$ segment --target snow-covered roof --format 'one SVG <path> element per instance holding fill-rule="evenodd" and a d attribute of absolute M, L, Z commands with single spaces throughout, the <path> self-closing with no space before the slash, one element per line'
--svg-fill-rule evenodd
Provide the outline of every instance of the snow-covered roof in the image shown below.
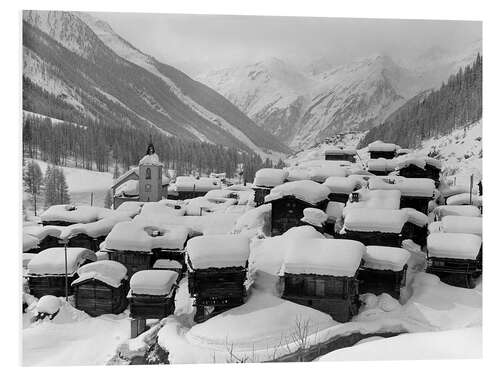
<path fill-rule="evenodd" d="M 450 258 L 461 259 L 476 259 L 482 244 L 481 237 L 473 234 L 453 233 L 431 233 L 427 238 L 427 243 L 428 253 L 430 257 Z"/>
<path fill-rule="evenodd" d="M 110 260 L 100 260 L 85 265 L 79 268 L 77 272 L 79 277 L 71 285 L 77 285 L 85 281 L 95 279 L 116 288 L 119 287 L 122 281 L 127 278 L 127 268 L 122 264 L 118 262 Z"/>
<path fill-rule="evenodd" d="M 320 182 L 324 182 L 328 177 L 344 177 L 348 174 L 345 168 L 337 165 L 323 165 L 316 167 L 310 167 L 309 174 L 310 179 Z"/>
<path fill-rule="evenodd" d="M 479 208 L 473 205 L 442 205 L 437 207 L 433 211 L 436 217 L 441 218 L 439 217 L 452 216 L 464 216 L 477 217 L 481 216 L 481 212 L 480 212 Z"/>
<path fill-rule="evenodd" d="M 356 155 L 357 150 L 352 147 L 330 147 L 326 149 L 325 148 L 324 154 L 327 155 Z"/>
<path fill-rule="evenodd" d="M 423 178 L 408 178 L 396 176 L 394 177 L 371 177 L 368 184 L 369 190 L 399 190 L 403 196 L 424 197 L 433 197 L 435 189 L 435 185 L 433 179 Z"/>
<path fill-rule="evenodd" d="M 156 270 L 145 270 L 139 271 L 133 274 L 130 280 L 130 289 L 132 294 L 141 295 L 169 295 L 171 292 L 175 284 L 178 277 L 178 273 L 170 270 Z"/>
<path fill-rule="evenodd" d="M 294 181 L 279 185 L 271 190 L 270 194 L 265 197 L 266 202 L 281 198 L 281 197 L 291 195 L 310 204 L 315 204 L 328 199 L 328 195 L 330 194 L 330 190 L 325 186 L 316 182 L 308 180 L 303 180 L 301 181 Z"/>
<path fill-rule="evenodd" d="M 439 160 L 434 158 L 428 157 L 426 157 L 425 160 L 426 160 L 426 164 L 430 165 L 436 168 L 437 169 L 441 170 L 442 168 L 442 162 Z"/>
<path fill-rule="evenodd" d="M 131 175 L 134 174 L 138 175 L 137 176 L 138 179 L 139 177 L 139 168 L 137 167 L 133 167 L 117 178 L 113 185 L 113 187 L 115 187 L 121 184 L 121 182 Z"/>
<path fill-rule="evenodd" d="M 39 241 L 39 239 L 31 234 L 23 233 L 23 252 L 25 252 L 31 249 L 38 247 Z"/>
<path fill-rule="evenodd" d="M 265 168 L 257 171 L 255 175 L 254 186 L 274 187 L 278 185 L 283 184 L 289 173 L 285 170 L 272 168 Z"/>
<path fill-rule="evenodd" d="M 177 261 L 168 259 L 157 259 L 153 265 L 153 269 L 175 269 L 180 270 L 182 269 L 182 265 Z"/>
<path fill-rule="evenodd" d="M 303 218 L 300 220 L 302 221 L 309 224 L 316 226 L 322 226 L 327 219 L 328 219 L 328 215 L 323 211 L 319 209 L 315 208 L 305 208 L 303 211 Z"/>
<path fill-rule="evenodd" d="M 399 147 L 398 145 L 391 143 L 386 143 L 379 140 L 376 141 L 369 144 L 368 149 L 370 151 L 385 151 L 389 152 L 392 151 L 396 151 Z"/>
<path fill-rule="evenodd" d="M 100 208 L 92 206 L 85 206 L 63 205 L 55 205 L 50 207 L 40 215 L 42 221 L 64 221 L 74 223 L 87 223 L 95 221 L 99 219 Z"/>
<path fill-rule="evenodd" d="M 402 208 L 401 211 L 405 212 L 407 215 L 407 222 L 414 224 L 420 227 L 427 225 L 429 220 L 428 216 L 421 212 L 413 208 L 407 208 Z"/>
<path fill-rule="evenodd" d="M 236 204 L 239 202 L 235 199 L 229 198 L 208 198 L 205 196 L 201 197 L 198 197 L 191 199 L 185 201 L 185 211 L 186 215 L 193 216 L 200 216 L 211 212 L 224 211 L 228 207 Z"/>
<path fill-rule="evenodd" d="M 50 248 L 42 251 L 33 258 L 28 265 L 28 273 L 31 275 L 61 275 L 65 274 L 65 251 L 64 247 L 57 247 L 55 248 Z M 86 260 L 95 261 L 97 260 L 95 253 L 92 251 L 84 248 L 72 247 L 67 247 L 67 266 L 68 274 L 70 275 L 74 274 L 77 270 Z"/>
<path fill-rule="evenodd" d="M 204 269 L 213 267 L 217 268 L 234 267 L 245 267 L 249 256 L 249 241 L 248 237 L 241 235 L 205 235 L 203 236 L 195 237 L 189 240 L 186 246 L 187 253 L 193 269 Z"/>
<path fill-rule="evenodd" d="M 137 180 L 127 180 L 116 188 L 115 192 L 115 196 L 119 196 L 126 195 L 130 196 L 139 195 L 139 181 Z"/>
<path fill-rule="evenodd" d="M 407 148 L 400 148 L 396 151 L 397 155 L 403 155 L 408 154 L 412 152 L 412 150 Z"/>
<path fill-rule="evenodd" d="M 480 207 L 482 207 L 482 196 L 466 193 L 460 193 L 462 194 L 453 195 L 449 197 L 448 197 L 446 201 L 447 205 L 467 205 L 471 204 Z"/>
<path fill-rule="evenodd" d="M 116 212 L 125 212 L 131 217 L 133 217 L 140 213 L 142 208 L 144 204 L 144 202 L 132 201 L 126 201 L 122 203 L 121 203 L 118 208 L 115 209 Z"/>
<path fill-rule="evenodd" d="M 331 193 L 344 194 L 348 194 L 355 190 L 362 188 L 362 183 L 358 179 L 354 177 L 328 177 L 323 184 L 329 188 Z"/>
<path fill-rule="evenodd" d="M 220 180 L 215 178 L 201 177 L 198 179 L 192 176 L 178 176 L 174 184 L 173 184 L 175 191 L 180 192 L 186 191 L 207 192 L 211 190 L 217 189 L 221 189 L 221 184 Z"/>
<path fill-rule="evenodd" d="M 141 158 L 140 162 L 139 160 L 139 165 L 146 165 L 163 166 L 163 165 L 160 161 L 158 155 L 155 153 L 151 154 L 147 154 Z"/>
<path fill-rule="evenodd" d="M 107 217 L 94 222 L 88 223 L 79 223 L 70 225 L 66 227 L 62 227 L 59 237 L 63 241 L 75 236 L 79 234 L 85 234 L 92 238 L 96 238 L 108 235 L 113 228 L 117 223 L 131 220 L 130 216 L 125 211 L 121 212 L 117 211 L 115 215 L 111 215 Z"/>
<path fill-rule="evenodd" d="M 37 254 L 31 253 L 24 253 L 22 259 L 23 268 L 27 268 L 27 267 L 29 263 Z"/>
<path fill-rule="evenodd" d="M 326 210 L 325 211 L 328 217 L 329 218 L 333 218 L 336 220 L 340 219 L 343 215 L 343 211 L 345 207 L 345 204 L 340 202 L 330 201 L 327 206 Z"/>
<path fill-rule="evenodd" d="M 450 216 L 445 216 L 442 220 L 441 228 L 443 232 L 448 233 L 465 233 L 474 234 L 482 236 L 482 217 Z"/>
<path fill-rule="evenodd" d="M 116 224 L 105 240 L 106 244 L 106 249 L 111 250 L 125 250 L 132 251 L 149 252 L 153 249 L 157 248 L 168 249 L 182 249 L 187 238 L 188 234 L 188 230 L 185 226 L 179 225 L 170 225 L 166 224 L 156 225 L 147 225 L 149 224 L 135 219 L 130 222 L 123 222 Z"/>
<path fill-rule="evenodd" d="M 177 206 L 172 204 L 166 200 L 155 202 L 150 202 L 144 203 L 143 208 L 142 206 L 141 214 L 165 214 L 177 216 L 185 216 L 186 210 L 184 207 L 177 204 Z"/>
<path fill-rule="evenodd" d="M 353 208 L 360 208 L 383 209 L 397 210 L 400 208 L 401 194 L 400 190 L 374 190 L 362 189 L 357 191 L 358 195 L 358 202 L 353 202 L 349 200 L 346 205 L 346 210 Z"/>
<path fill-rule="evenodd" d="M 396 161 L 392 159 L 379 158 L 377 159 L 372 159 L 368 160 L 368 171 L 390 172 L 395 170 L 397 166 L 397 162 Z"/>
<path fill-rule="evenodd" d="M 361 208 L 352 208 L 344 211 L 345 216 L 344 223 L 344 229 L 352 231 L 371 232 L 400 233 L 408 218 L 407 212 L 400 210 L 374 209 Z"/>
<path fill-rule="evenodd" d="M 361 243 L 357 241 L 336 239 L 296 239 L 292 244 L 285 257 L 281 274 L 285 273 L 298 274 L 309 274 L 353 277 L 359 267 L 363 255 L 366 250 L 365 246 Z"/>
<path fill-rule="evenodd" d="M 303 167 L 295 166 L 293 167 L 289 167 L 285 169 L 288 172 L 287 181 L 297 181 L 306 180 L 310 179 L 310 171 L 308 167 Z"/>
<path fill-rule="evenodd" d="M 46 226 L 26 227 L 24 229 L 25 233 L 37 238 L 41 241 L 47 237 L 48 236 L 59 238 L 62 230 L 63 230 L 68 227 L 63 226 L 49 225 L 44 225 Z"/>
<path fill-rule="evenodd" d="M 410 252 L 401 248 L 384 246 L 366 246 L 366 253 L 362 256 L 365 262 L 363 267 L 373 269 L 382 270 L 401 271 L 408 261 L 410 257 Z"/>

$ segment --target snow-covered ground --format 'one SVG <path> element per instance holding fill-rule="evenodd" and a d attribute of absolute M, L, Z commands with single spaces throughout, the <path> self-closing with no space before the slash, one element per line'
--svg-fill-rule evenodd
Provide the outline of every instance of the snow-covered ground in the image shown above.
<path fill-rule="evenodd" d="M 85 313 L 76 309 L 61 298 L 62 306 L 59 312 L 53 320 L 46 319 L 35 323 L 30 323 L 33 313 L 29 312 L 23 316 L 23 330 L 22 334 L 23 346 L 23 365 L 29 366 L 88 365 L 103 365 L 113 357 L 118 346 L 130 336 L 130 322 L 126 313 L 115 315 L 103 315 L 94 319 Z"/>

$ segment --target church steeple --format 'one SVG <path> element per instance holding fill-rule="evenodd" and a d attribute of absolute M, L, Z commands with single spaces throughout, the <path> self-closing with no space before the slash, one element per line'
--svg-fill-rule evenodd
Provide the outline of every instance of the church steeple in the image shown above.
<path fill-rule="evenodd" d="M 149 141 L 147 149 L 146 155 L 151 155 L 155 154 L 155 149 L 152 140 L 151 132 L 149 135 Z"/>

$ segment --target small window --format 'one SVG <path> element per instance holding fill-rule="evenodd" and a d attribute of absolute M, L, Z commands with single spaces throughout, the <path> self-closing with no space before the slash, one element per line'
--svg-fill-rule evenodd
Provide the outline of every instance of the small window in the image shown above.
<path fill-rule="evenodd" d="M 144 177 L 148 180 L 152 179 L 151 178 L 151 170 L 152 169 L 148 168 L 146 170 L 146 177 Z"/>

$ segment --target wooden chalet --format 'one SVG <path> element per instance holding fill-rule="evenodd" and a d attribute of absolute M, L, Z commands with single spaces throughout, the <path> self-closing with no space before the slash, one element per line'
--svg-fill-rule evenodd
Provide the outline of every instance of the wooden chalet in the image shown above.
<path fill-rule="evenodd" d="M 371 159 L 377 159 L 381 158 L 386 159 L 392 159 L 396 157 L 397 149 L 400 147 L 391 143 L 385 143 L 381 141 L 375 141 L 368 146 L 368 151 Z"/>
<path fill-rule="evenodd" d="M 103 260 L 90 263 L 83 266 L 78 269 L 78 278 L 73 281 L 71 285 L 74 291 L 75 301 L 75 307 L 83 311 L 92 316 L 98 316 L 104 314 L 118 314 L 125 310 L 128 304 L 127 297 L 128 288 L 127 273 L 127 268 L 118 262 L 107 260 Z"/>
<path fill-rule="evenodd" d="M 317 208 L 325 211 L 328 204 L 328 198 L 330 191 L 326 186 L 310 180 L 290 182 L 280 185 L 272 189 L 270 195 L 265 199 L 272 204 L 271 221 L 271 235 L 274 236 L 283 234 L 290 228 L 301 225 L 301 221 L 304 209 L 309 208 Z"/>
<path fill-rule="evenodd" d="M 413 208 L 425 214 L 428 213 L 429 202 L 435 199 L 436 194 L 434 181 L 427 178 L 408 178 L 397 176 L 393 176 L 385 178 L 378 177 L 370 178 L 368 185 L 369 190 L 399 190 L 401 193 L 401 197 L 400 208 Z"/>
<path fill-rule="evenodd" d="M 44 250 L 34 256 L 28 264 L 27 269 L 28 286 L 30 294 L 38 298 L 45 295 L 65 296 L 66 286 L 65 250 L 63 246 Z M 77 277 L 77 269 L 84 264 L 97 260 L 95 253 L 85 248 L 73 248 L 69 247 L 67 250 L 67 266 L 68 288 L 68 294 L 73 294 L 73 290 L 71 284 Z"/>
<path fill-rule="evenodd" d="M 41 221 L 44 226 L 50 225 L 55 226 L 67 226 L 78 223 L 90 223 L 99 220 L 99 208 L 90 206 L 77 206 L 68 204 L 66 205 L 55 205 L 50 207 L 40 215 Z"/>
<path fill-rule="evenodd" d="M 427 267 L 426 272 L 433 274 L 439 277 L 441 281 L 451 285 L 466 288 L 475 288 L 475 278 L 478 274 L 480 270 L 480 254 L 482 246 L 482 238 L 474 234 L 454 233 L 431 233 L 427 239 Z"/>
<path fill-rule="evenodd" d="M 162 319 L 174 313 L 175 309 L 175 296 L 177 288 L 178 272 L 167 270 L 143 270 L 134 274 L 130 280 L 130 290 L 128 296 L 130 304 L 131 330 L 131 334 L 132 338 L 136 337 L 146 329 L 146 319 Z"/>
<path fill-rule="evenodd" d="M 353 163 L 357 162 L 355 158 L 357 151 L 353 148 L 339 146 L 337 147 L 333 147 L 329 148 L 324 151 L 325 160 L 342 161 L 347 161 Z"/>
<path fill-rule="evenodd" d="M 400 176 L 408 178 L 425 178 L 430 179 L 434 181 L 436 188 L 440 182 L 441 167 L 441 162 L 435 159 L 426 157 L 427 158 L 410 158 L 406 159 L 399 163 L 399 165 L 397 169 Z"/>
<path fill-rule="evenodd" d="M 359 178 L 353 177 L 330 177 L 322 184 L 329 188 L 330 192 L 328 197 L 330 201 L 340 202 L 345 204 L 349 199 L 350 194 L 356 190 L 362 188 L 362 184 Z"/>
<path fill-rule="evenodd" d="M 367 246 L 382 246 L 401 247 L 402 242 L 405 238 L 403 236 L 403 228 L 408 219 L 408 214 L 404 211 L 400 210 L 361 208 L 350 208 L 344 212 L 344 225 L 340 233 L 342 238 L 354 240 L 361 242 Z"/>
<path fill-rule="evenodd" d="M 365 247 L 362 243 L 356 241 L 333 239 L 312 239 L 301 239 L 293 243 L 287 253 L 280 275 L 283 286 L 282 298 L 316 309 L 331 315 L 334 320 L 340 322 L 348 322 L 358 311 L 359 306 L 358 273 Z"/>
<path fill-rule="evenodd" d="M 410 257 L 410 253 L 406 250 L 400 248 L 383 246 L 367 246 L 366 251 L 363 255 L 364 262 L 359 272 L 359 289 L 361 294 L 370 293 L 377 295 L 387 293 L 399 301 L 401 288 L 405 286 L 406 280 L 407 263 Z"/>
<path fill-rule="evenodd" d="M 244 285 L 248 263 L 249 249 L 249 240 L 246 236 L 234 235 L 205 235 L 190 239 L 187 244 L 187 251 L 186 260 L 188 268 L 188 286 L 190 294 L 194 299 L 197 310 L 195 321 L 203 321 L 212 316 L 231 308 L 242 304 L 245 294 L 245 289 Z"/>
<path fill-rule="evenodd" d="M 262 205 L 265 201 L 265 197 L 270 193 L 271 189 L 275 187 L 284 183 L 289 173 L 281 169 L 269 168 L 265 168 L 257 171 L 255 175 L 254 183 L 252 188 L 254 192 L 254 201 L 256 206 Z"/>

